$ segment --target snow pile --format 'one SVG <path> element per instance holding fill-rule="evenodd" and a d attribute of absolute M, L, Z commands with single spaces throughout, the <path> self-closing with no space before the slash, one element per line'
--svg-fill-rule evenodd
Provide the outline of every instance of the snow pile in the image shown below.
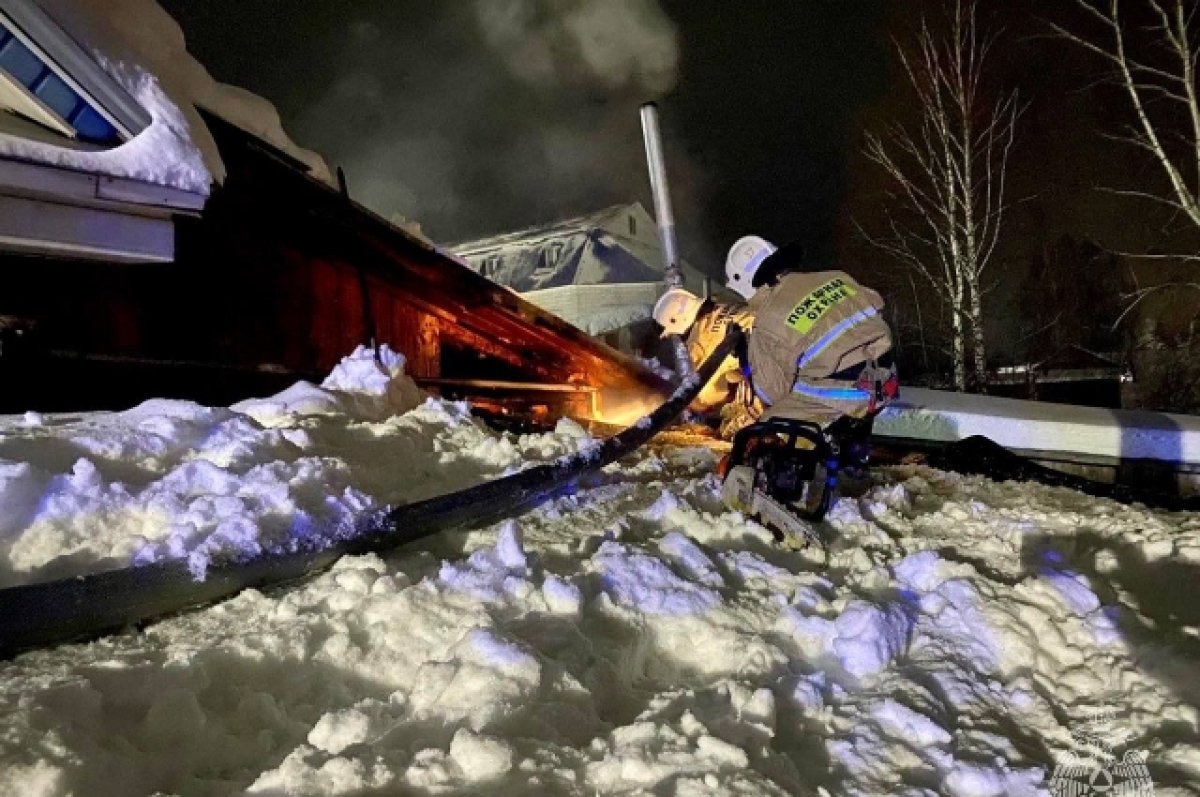
<path fill-rule="evenodd" d="M 154 0 L 44 0 L 38 4 L 97 60 L 101 67 L 151 115 L 152 123 L 127 143 L 111 150 L 93 152 L 70 149 L 0 134 L 0 154 L 117 177 L 127 177 L 208 195 L 211 183 L 223 181 L 226 171 L 214 142 L 197 110 L 201 107 L 263 139 L 306 164 L 315 178 L 330 181 L 330 172 L 320 156 L 296 146 L 283 130 L 277 111 L 269 102 L 241 89 L 217 83 L 187 51 L 181 28 Z"/>
<path fill-rule="evenodd" d="M 368 508 L 419 500 L 459 489 L 595 444 L 577 424 L 562 421 L 556 433 L 521 437 L 494 434 L 472 418 L 466 405 L 426 399 L 403 371 L 404 357 L 383 346 L 377 362 L 372 351 L 361 347 L 339 364 L 320 387 L 302 382 L 273 397 L 246 401 L 228 409 L 204 407 L 185 401 L 152 400 L 125 412 L 100 414 L 59 422 L 31 414 L 0 427 L 0 587 L 170 558 L 187 560 L 195 576 L 202 577 L 210 561 L 318 546 L 353 531 L 355 520 Z"/>
<path fill-rule="evenodd" d="M 422 393 L 413 381 L 404 375 L 405 357 L 383 344 L 376 359 L 374 350 L 360 344 L 351 355 L 343 358 L 318 388 L 302 380 L 276 396 L 265 399 L 252 399 L 233 405 L 232 409 L 244 413 L 265 426 L 287 423 L 296 415 L 330 415 L 343 414 L 360 419 L 377 421 L 415 409 L 422 401 Z"/>
<path fill-rule="evenodd" d="M 1200 517 L 1143 510 L 1035 485 L 998 484 L 913 466 L 882 472 L 856 496 L 838 501 L 825 528 L 829 551 L 788 552 L 775 547 L 764 530 L 720 505 L 709 450 L 666 447 L 610 467 L 590 488 L 497 526 L 437 538 L 390 556 L 346 557 L 322 577 L 267 595 L 252 590 L 219 606 L 89 645 L 32 653 L 0 666 L 0 793 L 39 795 L 212 794 L 654 794 L 1047 795 L 1055 763 L 1074 749 L 1073 731 L 1099 708 L 1112 710 L 1115 745 L 1145 752 L 1158 794 L 1184 794 L 1200 780 L 1200 696 L 1194 591 L 1200 569 Z M 307 434 L 311 451 L 384 438 L 370 454 L 343 459 L 353 478 L 363 466 L 383 480 L 395 461 L 415 487 L 431 449 L 477 473 L 572 446 L 570 435 L 517 438 L 489 435 L 468 422 L 456 406 L 431 401 L 402 416 L 350 423 L 320 412 L 265 431 Z M 407 463 L 391 458 L 388 436 L 416 426 Z M 128 461 L 147 463 L 146 442 L 131 441 Z M 444 467 L 438 478 L 464 479 L 463 467 Z"/>
<path fill-rule="evenodd" d="M 1192 596 L 1200 577 L 1200 515 L 1149 511 L 1038 485 L 998 484 L 910 465 L 880 472 L 836 503 L 821 531 L 828 547 L 793 553 L 776 547 L 765 530 L 721 504 L 711 450 L 660 445 L 609 467 L 576 493 L 486 529 L 443 535 L 390 555 L 347 557 L 320 577 L 266 594 L 251 590 L 225 603 L 92 644 L 31 653 L 0 665 L 0 794 L 491 794 L 1044 795 L 1057 764 L 1080 752 L 1078 730 L 1100 710 L 1112 713 L 1111 745 L 1144 754 L 1158 794 L 1186 794 L 1200 782 L 1200 613 Z M 323 381 L 223 409 L 157 399 L 125 412 L 61 419 L 30 414 L 0 423 L 0 548 L 6 584 L 166 557 L 186 558 L 199 574 L 214 558 L 317 543 L 339 532 L 363 509 L 447 492 L 596 445 L 578 426 L 564 421 L 552 434 L 517 436 L 491 432 L 472 419 L 465 405 L 423 398 L 403 372 L 403 356 L 359 348 Z"/>

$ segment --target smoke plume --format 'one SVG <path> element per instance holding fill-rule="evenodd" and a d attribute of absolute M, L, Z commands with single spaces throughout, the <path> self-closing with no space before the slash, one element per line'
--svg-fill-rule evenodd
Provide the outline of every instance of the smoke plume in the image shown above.
<path fill-rule="evenodd" d="M 322 97 L 298 120 L 296 136 L 346 170 L 352 196 L 386 217 L 400 215 L 420 222 L 427 235 L 440 242 L 461 240 L 542 223 L 633 200 L 650 201 L 637 106 L 672 91 L 679 78 L 680 43 L 677 29 L 656 0 L 475 0 L 469 3 L 438 3 L 434 12 L 419 16 L 391 12 L 383 3 L 368 17 L 347 21 L 339 66 Z M 668 141 L 671 175 L 680 215 L 687 213 L 699 189 L 697 172 Z"/>
<path fill-rule="evenodd" d="M 639 86 L 652 92 L 662 92 L 674 87 L 679 53 L 675 28 L 654 0 L 476 0 L 475 9 L 484 40 L 502 58 L 513 75 L 526 82 L 543 87 L 559 84 L 590 85 L 614 91 L 626 86 Z"/>

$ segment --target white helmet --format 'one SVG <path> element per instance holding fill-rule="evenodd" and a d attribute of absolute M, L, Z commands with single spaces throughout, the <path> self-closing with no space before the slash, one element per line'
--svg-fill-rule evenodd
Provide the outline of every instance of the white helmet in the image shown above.
<path fill-rule="evenodd" d="M 664 328 L 663 337 L 674 334 L 684 335 L 695 321 L 704 302 L 703 299 L 682 288 L 670 288 L 659 298 L 653 310 L 653 319 Z"/>
<path fill-rule="evenodd" d="M 752 283 L 755 274 L 765 259 L 777 250 L 776 246 L 758 236 L 746 236 L 735 242 L 729 251 L 726 261 L 726 286 L 746 299 L 751 299 L 757 290 Z"/>

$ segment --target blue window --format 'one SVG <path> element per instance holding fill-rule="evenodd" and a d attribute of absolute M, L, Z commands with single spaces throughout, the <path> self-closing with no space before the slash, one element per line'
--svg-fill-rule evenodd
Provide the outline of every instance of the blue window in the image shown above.
<path fill-rule="evenodd" d="M 81 141 L 100 144 L 121 144 L 121 136 L 115 127 L 84 97 L 77 92 L 34 52 L 25 45 L 0 22 L 0 68 L 72 127 Z"/>
<path fill-rule="evenodd" d="M 114 142 L 119 140 L 119 134 L 112 124 L 90 106 L 84 103 L 81 107 L 73 120 L 69 120 L 81 139 L 96 142 Z"/>
<path fill-rule="evenodd" d="M 64 81 L 52 72 L 48 72 L 35 84 L 34 91 L 35 95 L 47 106 L 65 120 L 70 118 L 82 100 Z"/>
<path fill-rule="evenodd" d="M 41 75 L 45 69 L 40 59 L 0 24 L 0 66 L 20 83 L 28 87 L 34 83 Z"/>

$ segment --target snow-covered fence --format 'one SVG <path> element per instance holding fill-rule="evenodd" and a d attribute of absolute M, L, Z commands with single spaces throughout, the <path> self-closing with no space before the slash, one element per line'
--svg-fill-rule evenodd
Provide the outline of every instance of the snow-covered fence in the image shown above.
<path fill-rule="evenodd" d="M 1102 481 L 1144 480 L 1148 477 L 1174 481 L 1172 489 L 1182 494 L 1200 493 L 1200 417 L 1142 411 L 1093 408 L 906 387 L 899 401 L 878 417 L 874 432 L 881 437 L 933 442 L 951 442 L 978 435 L 987 437 L 1009 450 L 1055 468 Z M 1152 485 L 1161 489 L 1170 485 Z"/>

